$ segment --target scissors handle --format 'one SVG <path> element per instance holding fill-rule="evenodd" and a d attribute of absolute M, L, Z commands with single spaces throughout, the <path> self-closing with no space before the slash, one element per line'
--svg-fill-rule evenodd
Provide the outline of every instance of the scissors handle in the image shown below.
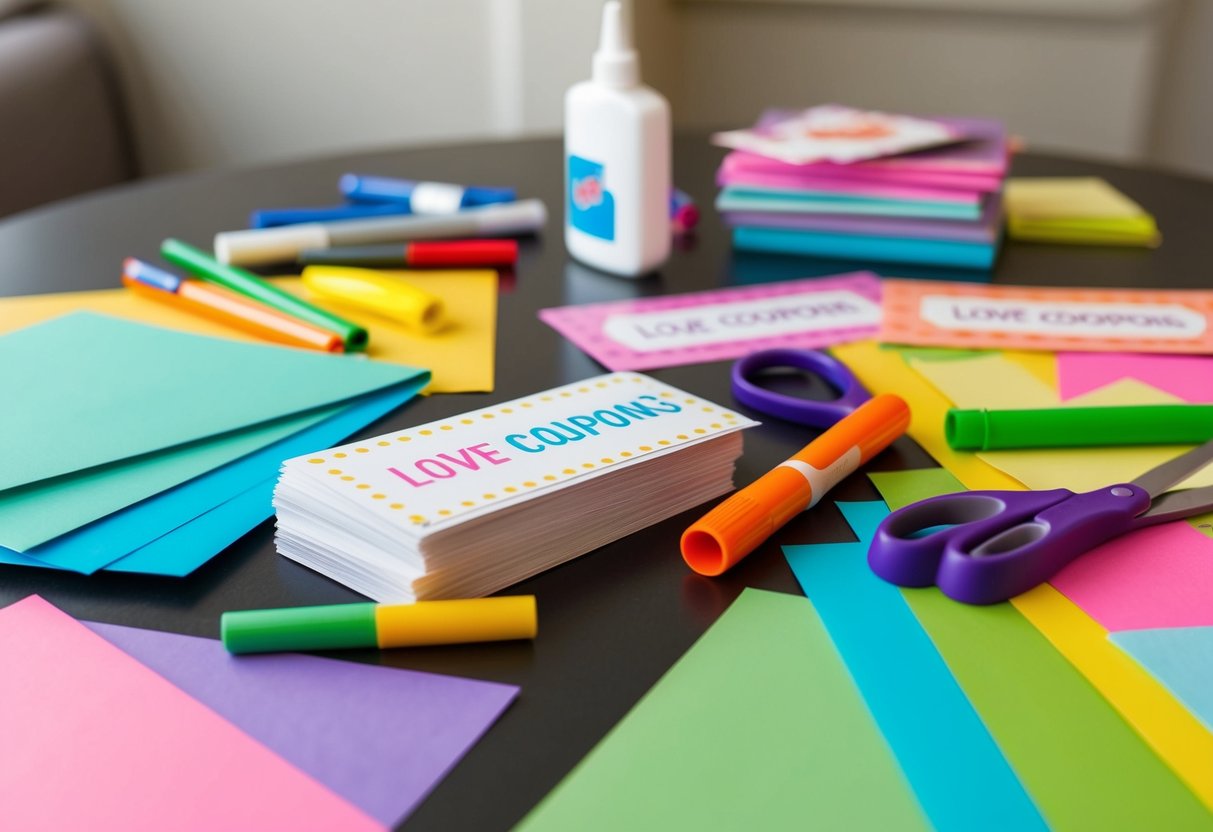
<path fill-rule="evenodd" d="M 741 403 L 755 410 L 783 419 L 822 429 L 829 428 L 872 397 L 843 363 L 823 352 L 801 349 L 777 348 L 753 352 L 734 363 L 731 374 L 733 395 Z M 758 385 L 751 378 L 761 371 L 777 367 L 793 367 L 818 376 L 839 392 L 839 398 L 825 401 L 806 400 L 773 392 Z"/>
<path fill-rule="evenodd" d="M 1079 555 L 1130 530 L 1149 523 L 1137 517 L 1151 505 L 1149 493 L 1132 484 L 1119 484 L 1080 494 L 1063 489 L 1039 492 L 997 491 L 966 492 L 928 499 L 893 512 L 878 528 L 869 553 L 869 563 L 877 575 L 901 586 L 938 586 L 950 598 L 972 604 L 991 604 L 1011 598 L 1048 580 Z"/>

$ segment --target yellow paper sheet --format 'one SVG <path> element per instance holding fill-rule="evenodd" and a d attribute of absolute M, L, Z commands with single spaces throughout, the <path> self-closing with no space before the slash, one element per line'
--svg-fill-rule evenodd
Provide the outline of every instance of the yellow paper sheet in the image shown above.
<path fill-rule="evenodd" d="M 1187 785 L 1213 811 L 1213 766 L 1205 737 L 1191 735 L 1189 722 L 1174 712 L 1175 700 L 1134 663 L 1117 660 L 1120 651 L 1108 639 L 1089 638 L 1091 620 L 1058 592 L 1046 590 L 1011 599 L 1013 603 L 1104 696 Z M 907 401 L 913 414 L 908 434 L 969 489 L 1024 489 L 1018 482 L 972 454 L 951 451 L 943 437 L 943 415 L 951 403 L 906 364 L 896 352 L 881 350 L 873 340 L 833 347 L 831 351 L 851 368 L 870 393 L 895 393 Z"/>
<path fill-rule="evenodd" d="M 433 336 L 414 335 L 400 326 L 367 313 L 332 307 L 339 314 L 367 328 L 370 334 L 369 358 L 431 369 L 433 378 L 426 393 L 487 392 L 493 390 L 497 307 L 497 273 L 489 270 L 459 271 L 407 272 L 408 282 L 443 299 L 450 326 Z M 237 340 L 264 343 L 252 335 L 121 289 L 0 298 L 0 334 L 73 311 L 83 309 L 183 331 Z M 293 293 L 307 296 L 298 278 L 274 278 L 275 283 Z M 404 272 L 385 272 L 405 276 Z"/>
<path fill-rule="evenodd" d="M 1179 399 L 1134 379 L 1125 379 L 1062 403 L 1057 393 L 1015 359 L 995 354 L 946 362 L 911 359 L 910 366 L 957 407 L 994 409 L 1177 403 Z M 1119 448 L 1030 449 L 977 452 L 976 456 L 1030 488 L 1042 490 L 1064 488 L 1079 491 L 1094 490 L 1110 484 L 1129 481 L 1150 469 L 1185 452 L 1192 446 L 1134 446 Z M 1183 482 L 1184 488 L 1213 484 L 1212 466 Z"/>

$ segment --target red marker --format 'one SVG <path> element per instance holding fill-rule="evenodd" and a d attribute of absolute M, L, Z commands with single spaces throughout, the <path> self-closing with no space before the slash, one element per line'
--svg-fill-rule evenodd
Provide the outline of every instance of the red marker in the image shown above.
<path fill-rule="evenodd" d="M 517 259 L 517 241 L 505 239 L 474 239 L 359 246 L 340 246 L 331 248 L 304 250 L 299 256 L 299 262 L 305 265 L 343 265 L 376 268 L 440 268 L 487 267 L 496 268 L 513 266 Z"/>

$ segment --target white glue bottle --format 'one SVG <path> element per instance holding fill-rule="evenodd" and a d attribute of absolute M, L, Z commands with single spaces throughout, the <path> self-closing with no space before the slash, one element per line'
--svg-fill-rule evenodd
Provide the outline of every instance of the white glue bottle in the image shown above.
<path fill-rule="evenodd" d="M 592 78 L 571 87 L 565 96 L 565 240 L 568 251 L 577 260 L 607 272 L 630 277 L 641 276 L 661 266 L 669 255 L 671 234 L 669 217 L 671 185 L 669 105 L 660 94 L 640 83 L 639 60 L 621 2 L 610 0 L 604 4 L 599 48 L 593 56 Z"/>

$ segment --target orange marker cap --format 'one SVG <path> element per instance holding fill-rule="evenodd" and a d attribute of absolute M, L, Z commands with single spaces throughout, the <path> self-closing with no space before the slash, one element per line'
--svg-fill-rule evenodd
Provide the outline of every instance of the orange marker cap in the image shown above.
<path fill-rule="evenodd" d="M 863 404 L 789 459 L 721 503 L 685 531 L 681 539 L 681 550 L 685 561 L 692 570 L 702 575 L 715 576 L 721 575 L 760 545 L 794 516 L 819 501 L 827 491 L 902 435 L 909 425 L 910 411 L 905 401 L 893 394 L 881 394 Z"/>

